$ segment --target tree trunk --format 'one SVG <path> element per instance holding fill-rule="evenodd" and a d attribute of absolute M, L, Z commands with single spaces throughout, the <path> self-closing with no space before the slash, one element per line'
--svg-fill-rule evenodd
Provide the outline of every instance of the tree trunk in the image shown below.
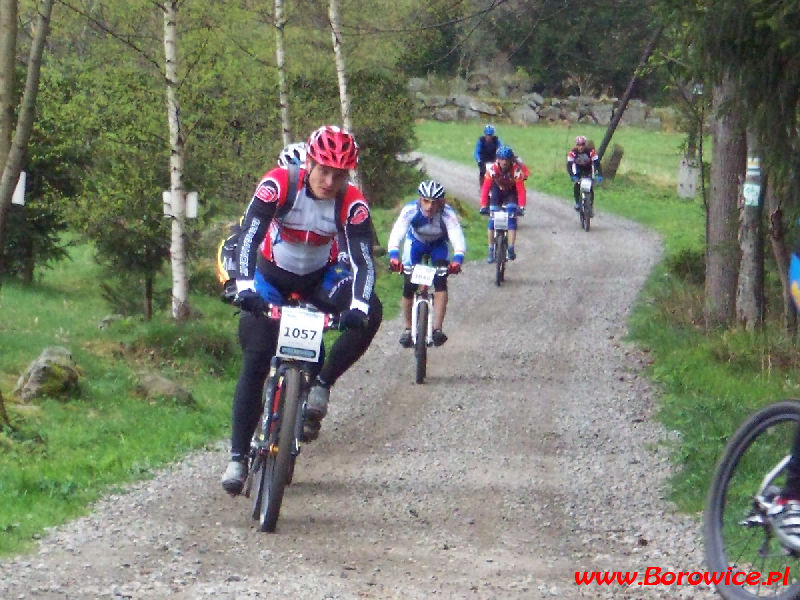
<path fill-rule="evenodd" d="M 5 245 L 5 228 L 13 194 L 16 187 L 33 126 L 34 112 L 39 83 L 40 69 L 46 39 L 48 34 L 50 17 L 52 12 L 53 0 L 41 0 L 28 60 L 26 80 L 22 99 L 19 108 L 16 128 L 7 154 L 3 163 L 2 175 L 0 179 L 0 274 L 5 271 L 3 252 Z M 5 38 L 2 42 L 2 51 L 6 50 L 8 42 Z M 1 8 L 5 9 L 7 0 L 2 0 Z"/>
<path fill-rule="evenodd" d="M 352 124 L 350 114 L 350 100 L 347 87 L 347 76 L 343 51 L 339 5 L 338 0 L 329 0 L 329 16 L 331 28 L 334 54 L 340 97 L 340 104 L 343 127 L 352 133 Z"/>
<path fill-rule="evenodd" d="M 334 54 L 340 97 L 340 104 L 342 119 L 342 126 L 349 132 L 353 132 L 350 110 L 350 99 L 348 91 L 348 85 L 346 68 L 342 44 L 342 39 L 340 13 L 338 0 L 329 0 L 329 17 L 331 28 Z M 353 181 L 356 186 L 360 187 L 360 179 L 357 171 L 353 171 L 352 175 Z"/>
<path fill-rule="evenodd" d="M 633 93 L 634 85 L 640 76 L 643 69 L 653 52 L 663 29 L 659 27 L 654 34 L 641 56 L 637 66 L 614 114 L 607 128 L 606 132 L 597 152 L 599 160 L 602 160 L 606 150 L 615 130 L 619 123 L 626 108 L 627 104 Z"/>
<path fill-rule="evenodd" d="M 791 260 L 791 253 L 786 241 L 786 227 L 783 221 L 782 198 L 784 189 L 774 180 L 770 178 L 765 187 L 764 195 L 768 220 L 768 229 L 767 233 L 776 263 L 782 289 L 783 305 L 783 323 L 785 330 L 789 335 L 793 334 L 797 327 L 797 315 L 792 298 L 788 274 Z"/>
<path fill-rule="evenodd" d="M 604 166 L 602 170 L 604 178 L 612 181 L 615 177 L 624 155 L 624 148 L 618 144 L 614 144 L 612 148 L 611 156 Z"/>
<path fill-rule="evenodd" d="M 0 390 L 0 424 L 13 428 L 7 413 L 2 393 Z"/>
<path fill-rule="evenodd" d="M 289 102 L 288 87 L 285 63 L 284 32 L 286 21 L 283 14 L 283 4 L 282 0 L 274 0 L 275 16 L 274 16 L 276 31 L 276 62 L 278 74 L 279 86 L 279 99 L 282 129 L 282 138 L 284 147 L 293 142 L 289 112 Z"/>
<path fill-rule="evenodd" d="M 745 168 L 746 144 L 743 126 L 739 115 L 732 112 L 723 112 L 723 108 L 735 96 L 737 89 L 735 80 L 727 74 L 714 90 L 713 104 L 716 123 L 713 128 L 713 154 L 711 172 L 711 188 L 706 223 L 706 271 L 704 316 L 706 329 L 722 326 L 729 326 L 734 322 L 739 260 L 739 250 L 737 238 L 738 220 L 738 178 Z"/>
<path fill-rule="evenodd" d="M 17 0 L 0 0 L 0 165 L 5 163 L 11 144 L 14 109 L 16 103 L 15 92 L 15 69 L 17 26 Z"/>
<path fill-rule="evenodd" d="M 182 129 L 177 91 L 178 52 L 177 47 L 177 12 L 178 0 L 170 0 L 164 4 L 164 25 L 165 71 L 166 78 L 170 149 L 170 212 L 172 220 L 172 232 L 170 249 L 172 273 L 172 317 L 179 321 L 185 320 L 190 312 L 188 302 L 188 280 L 186 271 L 185 230 L 185 215 L 186 195 L 183 182 L 183 176 L 185 160 L 184 135 Z"/>
<path fill-rule="evenodd" d="M 153 313 L 153 292 L 154 280 L 153 276 L 147 275 L 145 278 L 144 303 L 144 319 L 151 322 Z"/>
<path fill-rule="evenodd" d="M 738 282 L 736 305 L 737 320 L 750 332 L 762 328 L 764 319 L 764 239 L 762 227 L 763 201 L 760 167 L 760 162 L 754 142 L 755 134 L 747 133 L 747 159 L 746 172 L 741 197 L 741 225 L 739 234 L 741 257 Z"/>

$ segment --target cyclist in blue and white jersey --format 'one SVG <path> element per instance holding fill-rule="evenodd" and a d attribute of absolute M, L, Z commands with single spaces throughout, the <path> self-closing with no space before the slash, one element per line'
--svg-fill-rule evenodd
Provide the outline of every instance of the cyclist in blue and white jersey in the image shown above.
<path fill-rule="evenodd" d="M 460 273 L 466 250 L 465 238 L 455 210 L 445 202 L 445 190 L 441 184 L 432 180 L 425 180 L 418 185 L 418 198 L 403 207 L 390 233 L 388 244 L 388 253 L 392 270 L 401 272 L 404 265 L 414 265 L 420 263 L 425 255 L 429 256 L 433 266 L 448 266 L 448 274 Z M 442 329 L 447 303 L 447 275 L 434 278 L 433 344 L 437 346 L 444 344 L 447 338 Z M 408 274 L 404 283 L 402 304 L 405 328 L 399 340 L 403 347 L 411 347 L 411 330 L 413 298 L 417 286 L 411 283 Z M 401 263 L 400 245 L 405 240 Z M 449 245 L 453 247 L 451 258 Z"/>

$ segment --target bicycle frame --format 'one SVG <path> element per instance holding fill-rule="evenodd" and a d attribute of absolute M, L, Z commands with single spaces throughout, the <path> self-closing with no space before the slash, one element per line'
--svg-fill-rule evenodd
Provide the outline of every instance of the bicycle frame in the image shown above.
<path fill-rule="evenodd" d="M 419 315 L 419 308 L 422 303 L 428 304 L 428 316 L 425 342 L 428 347 L 433 346 L 433 328 L 434 310 L 433 295 L 430 291 L 430 287 L 434 276 L 439 276 L 447 274 L 447 267 L 432 267 L 422 264 L 414 266 L 404 266 L 403 272 L 412 277 L 412 283 L 418 283 L 418 287 L 415 293 L 411 315 L 412 321 L 411 326 L 412 340 L 412 344 L 416 346 Z M 421 267 L 433 270 L 427 272 L 431 277 L 424 279 L 430 283 L 424 283 L 415 281 L 415 267 Z M 416 271 L 421 273 L 422 268 L 417 268 Z"/>
<path fill-rule="evenodd" d="M 280 418 L 279 410 L 280 398 L 278 393 L 280 380 L 290 368 L 300 371 L 301 394 L 304 399 L 311 385 L 311 369 L 319 357 L 315 354 L 303 357 L 304 350 L 309 353 L 313 351 L 301 346 L 297 348 L 282 346 L 279 338 L 277 353 L 271 360 L 269 373 L 264 388 L 264 406 L 260 433 L 266 442 Z M 283 337 L 290 339 L 294 337 L 302 340 L 306 331 L 301 327 L 292 327 L 292 323 L 286 323 L 282 321 L 283 310 L 281 306 L 270 305 L 267 317 L 277 321 L 285 328 L 289 329 Z M 312 309 L 312 312 L 319 313 L 322 319 L 322 332 L 326 331 L 335 325 L 336 315 L 320 313 L 312 305 L 303 303 L 294 306 L 305 310 Z M 302 428 L 302 419 L 298 419 L 300 426 L 295 428 L 295 441 L 293 455 L 299 453 L 299 440 Z M 270 453 L 278 452 L 276 448 L 269 448 Z M 263 452 L 263 446 L 259 446 L 258 450 Z"/>
<path fill-rule="evenodd" d="M 497 211 L 493 211 L 491 216 L 494 230 L 493 242 L 495 255 L 496 276 L 494 281 L 498 287 L 504 280 L 505 267 L 507 260 L 506 254 L 508 246 L 508 231 L 510 215 L 504 207 Z"/>

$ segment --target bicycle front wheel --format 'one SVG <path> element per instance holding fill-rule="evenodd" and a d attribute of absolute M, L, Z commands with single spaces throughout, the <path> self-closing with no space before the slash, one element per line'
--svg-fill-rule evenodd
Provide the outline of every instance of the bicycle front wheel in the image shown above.
<path fill-rule="evenodd" d="M 427 302 L 419 302 L 417 306 L 416 337 L 415 347 L 416 369 L 416 384 L 422 384 L 426 375 L 427 359 L 427 335 L 429 314 Z"/>
<path fill-rule="evenodd" d="M 585 232 L 589 232 L 590 228 L 591 212 L 591 207 L 590 200 L 588 194 L 584 193 L 582 197 L 580 215 L 581 221 L 581 225 Z"/>
<path fill-rule="evenodd" d="M 284 374 L 281 385 L 281 403 L 279 407 L 279 422 L 280 430 L 278 436 L 277 453 L 270 452 L 266 461 L 267 465 L 262 495 L 260 519 L 260 531 L 274 532 L 275 530 L 285 490 L 289 480 L 296 449 L 295 426 L 298 416 L 300 392 L 300 373 L 295 367 L 289 367 Z"/>
<path fill-rule="evenodd" d="M 723 575 L 730 574 L 715 586 L 720 595 L 727 600 L 746 600 L 765 598 L 788 600 L 800 597 L 800 554 L 785 550 L 776 538 L 762 505 L 756 499 L 759 494 L 768 500 L 778 493 L 785 480 L 785 468 L 779 469 L 770 483 L 765 481 L 765 476 L 776 467 L 791 450 L 795 432 L 800 422 L 800 401 L 788 400 L 770 405 L 751 416 L 731 437 L 717 465 L 707 499 L 703 522 L 706 562 L 710 572 Z M 732 573 L 748 573 L 759 572 L 758 583 L 746 584 L 741 575 L 734 581 Z M 770 574 L 775 574 L 773 579 L 769 584 Z M 778 578 L 779 573 L 786 575 Z"/>
<path fill-rule="evenodd" d="M 504 231 L 503 233 L 496 235 L 494 244 L 496 273 L 495 282 L 497 286 L 500 286 L 504 280 L 504 273 L 506 261 L 507 245 L 507 235 Z"/>

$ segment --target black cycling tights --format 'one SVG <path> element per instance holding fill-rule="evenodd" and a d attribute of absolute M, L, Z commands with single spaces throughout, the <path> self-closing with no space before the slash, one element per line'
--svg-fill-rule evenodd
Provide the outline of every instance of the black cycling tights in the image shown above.
<path fill-rule="evenodd" d="M 233 425 L 231 444 L 232 458 L 240 458 L 247 454 L 252 436 L 260 416 L 263 386 L 269 369 L 270 361 L 276 350 L 277 322 L 242 311 L 239 322 L 239 339 L 243 352 L 242 367 L 235 391 L 232 411 Z M 370 304 L 367 327 L 363 329 L 348 329 L 341 334 L 331 348 L 319 373 L 321 379 L 331 385 L 364 354 L 379 327 L 382 319 L 382 306 L 378 298 L 373 295 Z"/>

